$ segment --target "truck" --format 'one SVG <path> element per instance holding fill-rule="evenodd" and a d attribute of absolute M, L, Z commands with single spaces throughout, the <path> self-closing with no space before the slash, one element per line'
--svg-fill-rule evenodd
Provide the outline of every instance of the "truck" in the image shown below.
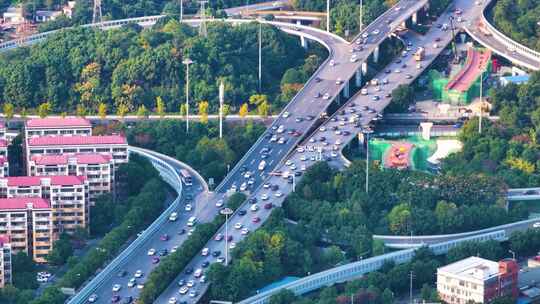
<path fill-rule="evenodd" d="M 417 61 L 422 61 L 424 58 L 425 53 L 425 49 L 423 47 L 419 47 L 417 51 L 416 51 L 414 55 L 414 59 Z"/>

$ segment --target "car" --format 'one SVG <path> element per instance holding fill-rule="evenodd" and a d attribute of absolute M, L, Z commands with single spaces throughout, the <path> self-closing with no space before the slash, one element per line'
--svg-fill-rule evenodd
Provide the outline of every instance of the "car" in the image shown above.
<path fill-rule="evenodd" d="M 391 72 L 391 70 L 390 69 L 386 69 L 385 72 L 386 74 L 390 74 Z"/>
<path fill-rule="evenodd" d="M 358 61 L 358 57 L 354 54 L 352 57 L 351 55 L 350 62 L 354 63 Z"/>
<path fill-rule="evenodd" d="M 288 118 L 290 115 L 290 113 L 286 111 L 285 111 L 282 116 L 284 118 Z"/>
<path fill-rule="evenodd" d="M 187 234 L 189 236 L 191 236 L 195 230 L 195 228 L 192 228 L 191 230 L 190 228 Z"/>
<path fill-rule="evenodd" d="M 410 74 L 406 74 L 406 79 L 411 79 L 414 77 Z"/>
<path fill-rule="evenodd" d="M 403 63 L 401 67 L 404 69 L 407 68 L 407 64 L 405 63 Z"/>
<path fill-rule="evenodd" d="M 181 279 L 182 280 L 179 280 L 177 284 L 179 285 L 177 286 L 181 286 L 180 287 L 185 285 L 186 281 L 185 283 L 185 280 Z"/>
<path fill-rule="evenodd" d="M 223 263 L 225 260 L 225 258 L 220 256 L 220 258 L 219 256 L 216 260 L 216 262 L 221 263 Z"/>
<path fill-rule="evenodd" d="M 323 96 L 324 101 L 325 100 L 328 100 L 330 97 L 329 93 L 325 93 Z"/>
<path fill-rule="evenodd" d="M 336 64 L 337 63 L 333 60 L 330 60 L 329 65 L 331 66 L 335 66 Z"/>
<path fill-rule="evenodd" d="M 373 96 L 372 97 L 373 102 L 374 101 L 378 101 L 379 100 L 379 96 L 375 95 Z"/>
<path fill-rule="evenodd" d="M 207 268 L 210 264 L 210 262 L 208 261 L 204 261 L 201 265 L 202 268 Z"/>
<path fill-rule="evenodd" d="M 198 292 L 195 290 L 194 290 L 189 293 L 189 297 L 193 298 L 198 296 Z"/>
<path fill-rule="evenodd" d="M 232 235 L 228 235 L 227 240 L 229 242 L 233 240 L 233 236 Z"/>
<path fill-rule="evenodd" d="M 204 256 L 208 256 L 210 249 L 206 247 L 201 250 L 201 255 Z"/>
<path fill-rule="evenodd" d="M 362 34 L 362 38 L 367 38 L 369 35 L 370 34 L 366 32 Z"/>
<path fill-rule="evenodd" d="M 279 191 L 274 194 L 276 197 L 279 197 L 283 196 L 283 193 Z"/>
<path fill-rule="evenodd" d="M 245 210 L 239 210 L 238 214 L 241 216 L 243 216 L 248 212 Z"/>
<path fill-rule="evenodd" d="M 266 194 L 262 194 L 261 199 L 262 200 L 264 201 L 269 199 L 269 198 L 268 194 L 264 193 Z"/>
<path fill-rule="evenodd" d="M 319 83 L 323 80 L 319 77 L 315 77 L 314 79 L 316 83 Z"/>
<path fill-rule="evenodd" d="M 114 292 L 117 292 L 121 290 L 122 286 L 119 284 L 114 284 L 112 288 L 113 293 Z"/>
<path fill-rule="evenodd" d="M 172 247 L 170 252 L 173 253 L 177 251 L 179 247 L 180 246 L 174 246 Z"/>
<path fill-rule="evenodd" d="M 215 242 L 216 241 L 221 241 L 223 238 L 223 234 L 219 233 L 214 237 Z"/>
<path fill-rule="evenodd" d="M 168 234 L 164 234 L 160 236 L 160 240 L 163 241 L 168 241 L 170 237 L 169 236 Z"/>
<path fill-rule="evenodd" d="M 275 184 L 273 186 L 272 184 L 271 190 L 273 191 L 277 191 L 279 189 L 279 185 Z M 292 163 L 291 165 L 293 165 Z"/>
<path fill-rule="evenodd" d="M 243 235 L 247 235 L 249 233 L 249 229 L 248 228 L 244 228 L 241 230 L 241 234 Z"/>
<path fill-rule="evenodd" d="M 299 123 L 303 121 L 303 118 L 301 117 L 297 117 L 295 120 L 295 122 Z"/>
<path fill-rule="evenodd" d="M 156 251 L 154 248 L 150 248 L 147 253 L 148 256 L 152 256 L 155 255 Z"/>
<path fill-rule="evenodd" d="M 525 193 L 523 194 L 528 195 L 536 195 L 540 193 L 536 190 L 527 190 L 523 192 Z"/>
<path fill-rule="evenodd" d="M 131 304 L 133 302 L 133 298 L 132 296 L 128 296 L 126 297 L 122 300 L 122 304 Z"/>
<path fill-rule="evenodd" d="M 399 73 L 397 74 L 401 73 L 401 70 L 400 69 L 396 69 L 395 68 L 394 73 Z"/>
<path fill-rule="evenodd" d="M 196 283 L 192 280 L 189 280 L 188 282 L 187 280 L 186 287 L 190 288 L 194 286 L 195 284 Z"/>
<path fill-rule="evenodd" d="M 169 297 L 168 304 L 175 304 L 177 303 L 177 299 L 175 297 L 171 297 L 170 299 Z"/>
<path fill-rule="evenodd" d="M 192 205 L 190 204 L 186 204 L 185 206 L 185 210 L 186 212 L 190 212 L 192 209 Z"/>
<path fill-rule="evenodd" d="M 376 35 L 380 33 L 380 30 L 378 29 L 376 29 L 371 32 L 373 33 L 371 34 Z"/>
<path fill-rule="evenodd" d="M 238 224 L 237 222 L 234 226 L 235 229 L 241 229 L 243 226 L 243 224 L 238 222 Z"/>
<path fill-rule="evenodd" d="M 273 205 L 272 203 L 267 203 L 264 205 L 264 209 L 268 209 L 266 210 L 272 209 Z"/>
<path fill-rule="evenodd" d="M 189 267 L 185 269 L 184 273 L 187 275 L 191 274 L 194 271 L 192 267 Z"/>
<path fill-rule="evenodd" d="M 178 217 L 178 213 L 176 212 L 172 212 L 169 216 L 169 221 L 176 221 Z"/>
<path fill-rule="evenodd" d="M 186 233 L 186 230 L 183 228 L 179 230 L 178 234 L 181 235 L 182 235 Z"/>
<path fill-rule="evenodd" d="M 440 36 L 439 38 L 438 36 L 436 39 L 435 37 L 435 42 L 440 42 L 441 40 Z"/>
<path fill-rule="evenodd" d="M 179 294 L 183 295 L 188 293 L 187 292 L 189 291 L 189 288 L 185 286 L 181 287 L 179 290 Z"/>
<path fill-rule="evenodd" d="M 236 243 L 235 242 L 231 242 L 229 246 L 230 249 L 234 249 L 236 247 Z"/>
<path fill-rule="evenodd" d="M 127 287 L 131 288 L 135 286 L 136 284 L 137 283 L 135 278 L 131 278 L 128 282 Z"/>
<path fill-rule="evenodd" d="M 262 220 L 258 217 L 254 217 L 252 220 L 253 223 L 257 223 L 261 221 Z"/>
<path fill-rule="evenodd" d="M 140 278 L 144 275 L 143 274 L 142 270 L 137 270 L 134 275 L 135 278 Z"/>
<path fill-rule="evenodd" d="M 383 81 L 383 84 L 388 84 L 389 83 L 388 79 L 384 78 L 386 79 L 383 79 L 382 83 Z"/>
<path fill-rule="evenodd" d="M 395 62 L 396 64 L 400 64 L 402 62 L 401 59 L 397 59 Z"/>
<path fill-rule="evenodd" d="M 111 303 L 115 303 L 119 302 L 121 298 L 120 297 L 119 295 L 113 295 L 111 298 Z"/>
<path fill-rule="evenodd" d="M 128 274 L 126 270 L 121 270 L 117 273 L 117 277 L 124 277 Z M 38 274 L 39 275 L 43 277 L 45 276 Z"/>
<path fill-rule="evenodd" d="M 317 92 L 314 96 L 314 98 L 320 98 L 322 96 L 320 92 Z M 277 130 L 277 127 L 276 128 Z"/>
<path fill-rule="evenodd" d="M 540 228 L 540 222 L 537 222 L 533 224 L 533 228 Z"/>
<path fill-rule="evenodd" d="M 94 294 L 90 295 L 90 296 L 87 301 L 90 303 L 95 303 L 98 299 L 99 298 L 97 294 Z"/>
<path fill-rule="evenodd" d="M 201 283 L 205 283 L 206 281 L 206 276 L 204 275 L 200 277 L 199 282 Z"/>

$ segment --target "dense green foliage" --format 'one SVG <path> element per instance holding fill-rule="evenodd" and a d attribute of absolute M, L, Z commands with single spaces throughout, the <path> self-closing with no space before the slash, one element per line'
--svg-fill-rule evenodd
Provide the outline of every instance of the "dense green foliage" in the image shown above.
<path fill-rule="evenodd" d="M 537 50 L 540 50 L 540 26 L 538 25 L 540 13 L 540 2 L 532 0 L 497 0 L 496 4 L 491 12 L 495 27 L 513 39 L 530 47 Z"/>
<path fill-rule="evenodd" d="M 227 173 L 227 164 L 232 169 L 236 163 L 249 149 L 264 130 L 263 125 L 250 122 L 243 124 L 226 123 L 224 129 L 224 139 L 218 139 L 219 130 L 216 122 L 202 123 L 191 123 L 189 134 L 186 134 L 185 122 L 174 120 L 163 120 L 158 122 L 142 122 L 137 124 L 132 128 L 128 130 L 128 140 L 131 144 L 157 151 L 176 158 L 187 163 L 192 166 L 206 178 L 214 178 L 217 185 Z"/>
<path fill-rule="evenodd" d="M 248 236 L 246 240 L 239 243 L 232 253 L 234 258 L 231 266 L 226 268 L 221 265 L 212 265 L 207 275 L 211 283 L 211 298 L 239 300 L 267 284 L 286 276 L 303 276 L 333 267 L 338 264 L 384 253 L 380 244 L 372 242 L 372 233 L 431 234 L 467 231 L 493 226 L 515 220 L 524 216 L 525 212 L 518 208 L 508 214 L 502 206 L 504 202 L 503 184 L 499 180 L 483 175 L 447 175 L 435 176 L 423 173 L 384 170 L 374 167 L 370 170 L 370 194 L 364 192 L 364 162 L 354 162 L 352 166 L 341 172 L 332 171 L 326 163 L 319 163 L 308 170 L 297 187 L 297 192 L 291 194 L 284 203 L 283 208 L 274 210 L 269 220 L 259 229 Z M 431 282 L 431 277 L 427 277 L 420 282 Z M 408 272 L 408 266 L 397 266 L 403 268 Z M 376 286 L 384 290 L 385 284 Z M 395 280 L 403 278 L 394 274 Z M 437 265 L 428 263 L 430 268 Z M 368 289 L 371 284 L 362 287 Z M 385 279 L 387 283 L 393 280 Z"/>
<path fill-rule="evenodd" d="M 413 85 L 401 85 L 392 91 L 392 101 L 389 105 L 384 111 L 397 113 L 407 111 L 409 106 L 415 103 L 415 89 Z"/>
<path fill-rule="evenodd" d="M 121 164 L 118 175 L 127 177 L 126 184 L 137 184 L 141 180 L 140 175 L 134 175 L 142 170 L 145 174 L 144 184 L 135 192 L 131 192 L 125 201 L 116 203 L 126 206 L 121 216 L 121 222 L 106 234 L 96 247 L 92 249 L 77 263 L 73 263 L 65 274 L 59 280 L 56 284 L 46 289 L 40 297 L 28 302 L 32 304 L 59 304 L 64 302 L 65 296 L 60 292 L 59 287 L 67 287 L 78 288 L 101 267 L 108 261 L 116 256 L 124 243 L 138 232 L 145 229 L 163 210 L 163 203 L 166 197 L 165 183 L 159 178 L 159 174 L 147 160 L 136 155 L 131 155 L 130 164 Z"/>
<path fill-rule="evenodd" d="M 493 107 L 492 115 L 500 115 L 500 120 L 496 122 L 490 122 L 484 119 L 482 134 L 478 134 L 478 119 L 472 119 L 465 125 L 461 133 L 460 138 L 464 144 L 463 151 L 452 155 L 442 163 L 444 172 L 465 174 L 476 172 L 495 175 L 501 178 L 510 187 L 518 187 L 537 186 L 540 182 L 540 147 L 539 143 L 540 135 L 540 102 L 538 98 L 540 94 L 540 73 L 534 73 L 527 84 L 519 86 L 511 84 L 504 87 L 491 90 L 490 94 Z"/>
<path fill-rule="evenodd" d="M 257 69 L 258 65 L 257 34 L 259 26 L 255 23 L 236 26 L 217 22 L 208 25 L 208 39 L 197 35 L 197 31 L 189 26 L 181 25 L 175 20 L 164 21 L 152 29 L 143 30 L 137 26 L 128 26 L 120 29 L 104 31 L 81 28 L 63 30 L 42 43 L 2 55 L 0 59 L 0 99 L 13 104 L 19 113 L 23 108 L 32 109 L 46 101 L 50 103 L 52 112 L 74 112 L 78 105 L 87 113 L 97 113 L 100 103 L 106 103 L 108 113 L 120 112 L 121 108 L 133 113 L 142 105 L 151 111 L 157 107 L 156 97 L 161 97 L 165 104 L 165 111 L 179 113 L 179 104 L 185 100 L 185 67 L 181 61 L 189 56 L 195 63 L 190 66 L 190 94 L 193 109 L 198 102 L 209 101 L 211 112 L 217 108 L 218 80 L 222 79 L 226 86 L 226 101 L 233 111 L 258 91 Z M 303 64 L 304 51 L 297 40 L 271 26 L 263 26 L 263 65 L 264 69 L 262 93 L 268 95 L 270 104 L 280 93 L 279 83 L 283 74 L 287 69 Z"/>

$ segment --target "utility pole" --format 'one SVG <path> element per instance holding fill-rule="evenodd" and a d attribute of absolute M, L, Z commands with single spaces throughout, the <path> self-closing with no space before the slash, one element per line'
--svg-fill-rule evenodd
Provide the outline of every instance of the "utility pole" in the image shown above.
<path fill-rule="evenodd" d="M 374 132 L 373 131 L 371 128 L 366 128 L 362 131 L 365 136 L 366 148 L 366 174 L 365 181 L 366 179 L 365 189 L 366 193 L 369 193 L 369 135 Z"/>
<path fill-rule="evenodd" d="M 94 0 L 93 13 L 92 23 L 101 23 L 102 21 L 102 13 L 101 4 L 101 0 Z"/>
<path fill-rule="evenodd" d="M 206 17 L 206 15 L 205 4 L 208 3 L 208 0 L 201 0 L 199 1 L 200 5 L 200 17 L 202 22 L 201 23 L 199 30 L 199 34 L 202 36 L 207 37 Z"/>
<path fill-rule="evenodd" d="M 359 33 L 362 32 L 363 26 L 363 0 L 360 0 L 360 6 L 359 23 Z"/>
<path fill-rule="evenodd" d="M 182 22 L 183 20 L 183 0 L 179 0 L 180 4 L 180 12 L 179 21 Z"/>
<path fill-rule="evenodd" d="M 482 127 L 483 101 L 483 71 L 481 72 L 480 81 L 480 102 L 479 123 L 479 127 L 478 131 L 480 135 L 482 132 Z"/>
<path fill-rule="evenodd" d="M 224 94 L 224 85 L 222 80 L 219 87 L 219 100 L 220 104 L 219 109 L 219 138 L 221 139 L 223 136 L 223 114 Z"/>
<path fill-rule="evenodd" d="M 326 28 L 327 32 L 330 32 L 330 0 L 327 0 L 327 21 Z"/>
<path fill-rule="evenodd" d="M 220 211 L 220 213 L 226 216 L 225 228 L 225 265 L 229 264 L 228 263 L 228 249 L 229 251 L 228 244 L 228 219 L 231 214 L 233 214 L 233 210 L 227 207 Z"/>
<path fill-rule="evenodd" d="M 187 58 L 182 61 L 182 62 L 185 66 L 186 64 L 186 103 L 185 101 L 186 109 L 186 133 L 190 132 L 189 131 L 189 65 L 193 63 L 193 62 L 191 59 Z"/>
<path fill-rule="evenodd" d="M 413 271 L 410 271 L 410 275 L 409 273 L 410 279 L 410 296 L 409 294 L 410 302 L 408 303 L 412 304 L 413 302 L 413 278 L 414 274 L 413 276 Z"/>
<path fill-rule="evenodd" d="M 258 49 L 258 53 L 259 67 L 258 71 L 259 89 L 259 93 L 263 92 L 262 91 L 262 23 L 259 22 Z"/>

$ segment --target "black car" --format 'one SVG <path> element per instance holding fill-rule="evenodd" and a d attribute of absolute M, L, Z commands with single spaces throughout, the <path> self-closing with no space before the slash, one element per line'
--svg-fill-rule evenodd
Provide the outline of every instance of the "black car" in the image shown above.
<path fill-rule="evenodd" d="M 128 274 L 126 270 L 122 270 L 117 273 L 117 277 L 124 277 Z"/>
<path fill-rule="evenodd" d="M 204 268 L 207 268 L 210 264 L 210 262 L 206 261 L 204 262 L 203 262 L 201 266 Z"/>
<path fill-rule="evenodd" d="M 318 83 L 322 81 L 323 80 L 319 77 L 315 77 L 314 79 L 316 83 L 317 82 Z"/>
<path fill-rule="evenodd" d="M 302 172 L 298 171 L 297 171 L 293 174 L 297 177 L 298 177 L 302 175 Z"/>
<path fill-rule="evenodd" d="M 277 185 L 272 185 L 271 188 L 272 191 L 277 191 L 279 188 L 279 186 Z"/>
<path fill-rule="evenodd" d="M 133 302 L 133 298 L 132 296 L 128 296 L 124 298 L 122 302 L 122 304 L 131 304 Z"/>
<path fill-rule="evenodd" d="M 268 140 L 272 138 L 271 137 L 274 135 L 270 132 L 269 132 L 265 134 L 264 137 L 264 138 Z"/>
<path fill-rule="evenodd" d="M 350 132 L 348 131 L 343 131 L 342 135 L 343 134 L 345 136 L 349 136 L 350 134 Z"/>
<path fill-rule="evenodd" d="M 166 256 L 168 255 L 168 251 L 167 249 L 163 249 L 159 251 L 158 254 L 160 256 Z"/>
<path fill-rule="evenodd" d="M 246 210 L 241 210 L 237 213 L 241 216 L 243 216 L 247 213 Z"/>
<path fill-rule="evenodd" d="M 249 197 L 248 202 L 249 204 L 253 204 L 257 203 L 257 199 L 254 197 L 250 198 Z"/>
<path fill-rule="evenodd" d="M 188 269 L 187 267 L 184 273 L 187 275 L 192 274 L 194 270 L 192 267 L 188 267 Z"/>
<path fill-rule="evenodd" d="M 401 62 L 400 58 L 399 60 L 398 58 L 395 63 L 398 64 L 402 63 Z"/>
<path fill-rule="evenodd" d="M 215 257 L 216 257 L 220 256 L 221 252 L 222 251 L 217 250 L 213 252 L 212 251 L 212 256 Z"/>
<path fill-rule="evenodd" d="M 182 235 L 186 233 L 186 230 L 185 229 L 181 229 L 178 233 L 180 235 Z"/>

